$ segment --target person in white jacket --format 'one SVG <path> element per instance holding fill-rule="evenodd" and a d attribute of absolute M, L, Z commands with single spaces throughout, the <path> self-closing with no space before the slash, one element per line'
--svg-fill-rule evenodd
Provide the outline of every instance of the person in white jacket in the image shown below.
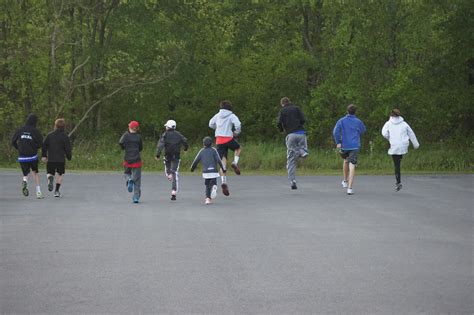
<path fill-rule="evenodd" d="M 234 160 L 231 165 L 232 168 L 237 175 L 241 174 L 238 164 L 241 151 L 241 147 L 235 138 L 235 136 L 239 135 L 241 131 L 241 123 L 237 116 L 232 111 L 232 102 L 225 100 L 220 103 L 220 111 L 212 117 L 209 122 L 209 127 L 215 130 L 215 134 L 217 150 L 224 166 L 227 168 L 228 149 L 234 151 Z M 221 185 L 224 196 L 229 196 L 229 191 L 226 179 L 226 175 L 221 171 Z"/>
<path fill-rule="evenodd" d="M 419 148 L 419 143 L 414 132 L 401 116 L 399 109 L 393 109 L 390 114 L 390 118 L 384 125 L 382 129 L 382 134 L 390 143 L 390 147 L 387 153 L 392 156 L 394 164 L 396 181 L 395 190 L 398 191 L 402 188 L 401 179 L 401 162 L 403 155 L 408 152 L 409 142 L 410 140 L 415 149 Z"/>

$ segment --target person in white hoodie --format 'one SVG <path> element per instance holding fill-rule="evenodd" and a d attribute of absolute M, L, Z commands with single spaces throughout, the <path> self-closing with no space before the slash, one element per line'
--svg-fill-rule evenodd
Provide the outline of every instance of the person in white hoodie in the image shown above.
<path fill-rule="evenodd" d="M 390 147 L 387 153 L 392 156 L 394 164 L 396 181 L 395 190 L 398 191 L 402 188 L 401 179 L 401 162 L 403 155 L 408 152 L 409 142 L 410 140 L 415 149 L 419 148 L 419 143 L 414 132 L 401 116 L 399 109 L 393 109 L 390 114 L 390 118 L 384 125 L 382 129 L 382 134 L 390 143 Z"/>
<path fill-rule="evenodd" d="M 237 175 L 240 175 L 240 170 L 238 166 L 241 150 L 240 144 L 236 141 L 235 137 L 241 133 L 241 123 L 237 116 L 232 111 L 232 102 L 225 100 L 220 103 L 220 111 L 212 117 L 209 122 L 209 127 L 215 130 L 215 134 L 217 150 L 224 166 L 227 167 L 228 149 L 234 151 L 234 160 L 231 165 L 232 168 Z M 222 183 L 221 185 L 224 196 L 229 196 L 230 194 L 227 183 L 225 173 L 221 171 L 221 179 Z"/>

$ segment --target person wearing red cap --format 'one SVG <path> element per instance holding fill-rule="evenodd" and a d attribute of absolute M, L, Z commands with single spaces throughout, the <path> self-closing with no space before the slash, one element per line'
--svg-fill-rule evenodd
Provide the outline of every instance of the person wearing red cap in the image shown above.
<path fill-rule="evenodd" d="M 126 185 L 129 192 L 133 192 L 133 196 L 132 199 L 134 203 L 138 203 L 141 195 L 141 171 L 142 163 L 140 153 L 143 149 L 143 145 L 141 137 L 138 133 L 139 125 L 138 121 L 131 121 L 128 126 L 128 131 L 123 134 L 118 143 L 125 152 L 123 165 L 125 169 L 124 173 L 126 180 Z"/>

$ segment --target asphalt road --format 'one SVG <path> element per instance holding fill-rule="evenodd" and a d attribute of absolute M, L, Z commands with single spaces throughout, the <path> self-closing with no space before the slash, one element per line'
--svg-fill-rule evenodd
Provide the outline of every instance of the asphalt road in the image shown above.
<path fill-rule="evenodd" d="M 403 176 L 404 189 L 397 193 L 393 191 L 393 178 L 389 176 L 358 176 L 354 186 L 355 195 L 349 197 L 340 186 L 340 178 L 332 176 L 300 177 L 298 191 L 291 191 L 285 177 L 269 176 L 229 176 L 230 198 L 219 194 L 213 205 L 204 206 L 204 184 L 199 176 L 182 176 L 177 202 L 169 199 L 170 185 L 162 174 L 143 174 L 142 203 L 133 204 L 120 174 L 66 174 L 61 198 L 53 198 L 43 184 L 44 200 L 20 195 L 20 172 L 0 172 L 0 313 L 207 313 L 220 314 L 263 313 L 267 314 L 298 313 L 377 314 L 470 314 L 474 312 L 473 291 L 473 175 L 432 176 Z"/>

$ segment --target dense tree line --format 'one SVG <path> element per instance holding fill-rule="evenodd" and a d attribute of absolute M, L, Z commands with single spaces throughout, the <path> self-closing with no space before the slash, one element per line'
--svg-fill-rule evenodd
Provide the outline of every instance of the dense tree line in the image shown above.
<path fill-rule="evenodd" d="M 303 108 L 308 120 L 307 126 L 311 145 L 324 146 L 330 144 L 332 127 L 349 103 L 356 103 L 369 131 L 364 141 L 383 142 L 379 132 L 391 108 L 398 106 L 423 142 L 471 138 L 474 106 L 474 0 L 445 1 L 345 1 L 305 0 L 272 1 L 148 0 L 0 0 L 0 139 L 9 139 L 13 129 L 22 123 L 27 113 L 34 111 L 39 115 L 42 130 L 47 131 L 56 117 L 66 117 L 69 132 L 77 139 L 117 138 L 131 119 L 142 122 L 142 133 L 147 137 L 156 136 L 166 119 L 176 119 L 179 130 L 193 140 L 210 133 L 206 125 L 222 99 L 232 100 L 236 114 L 243 120 L 243 141 L 264 141 L 280 138 L 274 123 L 281 96 L 288 96 Z"/>

